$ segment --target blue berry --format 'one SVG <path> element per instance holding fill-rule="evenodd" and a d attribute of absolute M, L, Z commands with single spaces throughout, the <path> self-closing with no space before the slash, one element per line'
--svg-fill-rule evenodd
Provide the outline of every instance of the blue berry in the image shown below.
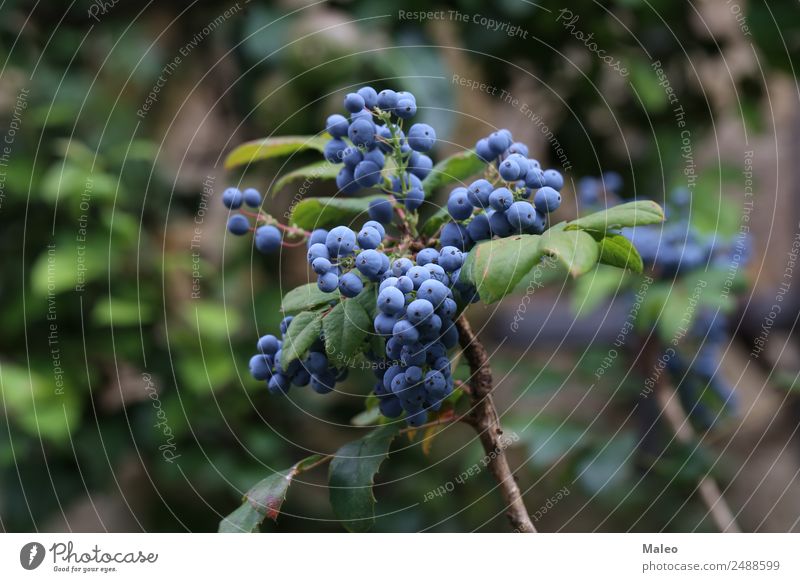
<path fill-rule="evenodd" d="M 357 146 L 369 146 L 373 144 L 375 140 L 375 126 L 372 121 L 365 119 L 356 119 L 351 124 L 348 130 L 348 136 L 353 144 Z"/>
<path fill-rule="evenodd" d="M 405 306 L 405 295 L 398 289 L 394 287 L 388 287 L 379 293 L 377 300 L 377 306 L 379 310 L 388 315 L 395 315 L 401 312 Z"/>
<path fill-rule="evenodd" d="M 493 185 L 488 181 L 484 179 L 478 179 L 469 186 L 468 191 L 469 201 L 474 207 L 483 208 L 487 208 L 489 205 L 489 197 L 493 190 Z"/>
<path fill-rule="evenodd" d="M 446 299 L 449 291 L 447 287 L 442 283 L 434 279 L 428 279 L 419 286 L 417 293 L 417 298 L 425 299 L 432 303 L 436 307 Z"/>
<path fill-rule="evenodd" d="M 519 142 L 515 142 L 508 148 L 509 154 L 518 154 L 522 156 L 527 158 L 529 154 L 529 150 L 526 144 Z"/>
<path fill-rule="evenodd" d="M 356 93 L 350 93 L 345 96 L 344 101 L 344 106 L 349 112 L 353 113 L 357 113 L 363 110 L 365 106 L 365 100 L 360 94 Z"/>
<path fill-rule="evenodd" d="M 293 316 L 285 316 L 279 325 L 280 332 L 285 335 L 288 330 L 290 325 L 294 318 Z M 276 356 L 277 361 L 281 359 Z"/>
<path fill-rule="evenodd" d="M 417 105 L 412 99 L 403 98 L 399 99 L 394 110 L 395 114 L 402 119 L 409 119 L 415 115 L 417 111 Z"/>
<path fill-rule="evenodd" d="M 386 233 L 384 226 L 379 222 L 374 220 L 370 220 L 365 222 L 362 228 L 374 228 L 379 234 L 381 241 L 385 237 Z"/>
<path fill-rule="evenodd" d="M 529 167 L 528 172 L 525 177 L 525 183 L 527 187 L 535 189 L 540 188 L 546 185 L 546 179 L 543 173 L 540 168 L 533 167 Z"/>
<path fill-rule="evenodd" d="M 343 166 L 339 171 L 336 178 L 336 183 L 337 187 L 341 192 L 346 194 L 353 193 L 358 190 L 359 187 L 355 179 L 353 170 L 347 166 Z"/>
<path fill-rule="evenodd" d="M 437 311 L 441 317 L 448 319 L 452 318 L 455 314 L 457 310 L 457 305 L 455 301 L 450 298 L 446 298 L 439 307 Z"/>
<path fill-rule="evenodd" d="M 267 357 L 261 354 L 258 354 L 251 357 L 249 363 L 249 370 L 252 377 L 256 380 L 262 381 L 268 379 L 272 374 L 272 366 Z"/>
<path fill-rule="evenodd" d="M 367 86 L 360 88 L 357 92 L 362 98 L 367 109 L 373 109 L 377 104 L 378 94 L 371 86 Z"/>
<path fill-rule="evenodd" d="M 308 248 L 315 244 L 320 243 L 324 244 L 328 233 L 327 229 L 314 229 L 310 234 L 307 243 Z"/>
<path fill-rule="evenodd" d="M 376 249 L 381 243 L 382 238 L 380 232 L 375 228 L 371 226 L 364 226 L 357 236 L 358 245 L 362 249 Z"/>
<path fill-rule="evenodd" d="M 243 195 L 244 203 L 248 206 L 252 208 L 258 208 L 261 204 L 262 199 L 261 195 L 257 189 L 253 188 L 249 188 L 243 191 Z"/>
<path fill-rule="evenodd" d="M 478 157 L 487 163 L 491 162 L 496 159 L 498 155 L 491 147 L 489 143 L 488 139 L 484 138 L 479 140 L 476 144 L 475 150 Z"/>
<path fill-rule="evenodd" d="M 408 414 L 406 418 L 406 422 L 409 426 L 414 427 L 419 427 L 425 424 L 427 420 L 427 412 L 424 410 L 420 410 L 415 412 Z"/>
<path fill-rule="evenodd" d="M 603 186 L 607 191 L 619 194 L 623 187 L 623 178 L 619 173 L 612 171 L 607 171 L 602 174 L 601 178 Z"/>
<path fill-rule="evenodd" d="M 558 191 L 549 186 L 545 186 L 538 190 L 534 196 L 534 204 L 537 210 L 544 213 L 549 213 L 554 211 L 561 205 L 561 196 Z"/>
<path fill-rule="evenodd" d="M 346 143 L 341 139 L 335 138 L 330 140 L 325 144 L 323 153 L 324 157 L 328 162 L 336 164 L 337 163 L 341 163 L 343 154 L 348 147 Z"/>
<path fill-rule="evenodd" d="M 472 242 L 466 229 L 462 224 L 451 222 L 444 225 L 440 234 L 440 244 L 443 246 L 453 246 L 463 251 L 471 248 Z"/>
<path fill-rule="evenodd" d="M 392 273 L 397 277 L 404 275 L 414 266 L 413 262 L 407 258 L 399 258 L 394 260 L 392 264 Z"/>
<path fill-rule="evenodd" d="M 397 320 L 396 316 L 384 313 L 379 313 L 375 316 L 374 323 L 374 330 L 380 335 L 387 336 L 392 334 L 393 328 Z"/>
<path fill-rule="evenodd" d="M 328 117 L 326 123 L 326 131 L 334 138 L 340 138 L 346 136 L 349 126 L 348 120 L 343 116 L 339 114 L 333 114 Z"/>
<path fill-rule="evenodd" d="M 393 111 L 393 110 L 397 104 L 398 99 L 397 95 L 393 90 L 389 89 L 385 89 L 378 93 L 377 100 L 377 105 L 381 110 L 388 111 Z"/>
<path fill-rule="evenodd" d="M 512 159 L 507 158 L 499 165 L 499 172 L 502 178 L 507 181 L 514 181 L 520 178 L 521 169 L 518 163 Z"/>
<path fill-rule="evenodd" d="M 313 271 L 319 275 L 323 275 L 333 270 L 333 266 L 329 259 L 323 257 L 319 257 L 313 260 L 311 265 Z"/>
<path fill-rule="evenodd" d="M 413 385 L 418 383 L 422 381 L 423 377 L 423 370 L 418 366 L 411 366 L 406 369 L 405 374 L 405 379 L 409 385 Z"/>
<path fill-rule="evenodd" d="M 378 184 L 381 180 L 381 168 L 373 162 L 364 160 L 355 167 L 354 177 L 358 185 L 363 188 L 367 188 Z"/>
<path fill-rule="evenodd" d="M 414 150 L 420 152 L 427 152 L 434 146 L 436 139 L 436 134 L 434 129 L 429 125 L 422 123 L 415 124 L 409 129 L 407 138 L 409 146 Z"/>
<path fill-rule="evenodd" d="M 492 234 L 501 237 L 509 236 L 512 232 L 512 228 L 504 212 L 498 211 L 493 211 L 489 216 L 489 223 Z"/>
<path fill-rule="evenodd" d="M 228 230 L 233 234 L 237 236 L 242 236 L 250 231 L 250 224 L 248 220 L 244 215 L 239 214 L 235 214 L 229 218 L 227 225 Z"/>
<path fill-rule="evenodd" d="M 356 267 L 363 275 L 370 279 L 376 278 L 381 272 L 382 264 L 381 253 L 375 250 L 367 249 L 358 254 L 355 261 Z"/>
<path fill-rule="evenodd" d="M 545 185 L 556 190 L 560 190 L 563 188 L 564 182 L 563 176 L 556 170 L 552 169 L 548 169 L 543 173 L 545 180 Z"/>
<path fill-rule="evenodd" d="M 474 208 L 469 199 L 467 188 L 460 187 L 453 190 L 450 195 L 447 204 L 448 212 L 454 220 L 464 220 L 468 218 L 472 215 Z"/>
<path fill-rule="evenodd" d="M 402 405 L 399 399 L 393 396 L 382 398 L 379 402 L 379 409 L 382 415 L 388 418 L 397 418 L 403 413 Z"/>
<path fill-rule="evenodd" d="M 318 394 L 324 394 L 329 393 L 334 390 L 336 381 L 335 375 L 329 371 L 327 371 L 321 374 L 312 374 L 310 381 L 311 388 Z"/>
<path fill-rule="evenodd" d="M 393 205 L 386 199 L 378 199 L 370 201 L 368 209 L 368 214 L 371 219 L 383 224 L 387 224 L 391 222 L 393 217 Z"/>
<path fill-rule="evenodd" d="M 467 231 L 471 239 L 475 242 L 490 239 L 492 235 L 488 217 L 484 212 L 473 217 L 473 219 L 467 224 Z"/>
<path fill-rule="evenodd" d="M 425 197 L 424 191 L 420 188 L 416 187 L 412 187 L 405 195 L 404 206 L 409 210 L 416 210 L 423 204 Z"/>
<path fill-rule="evenodd" d="M 492 151 L 497 155 L 501 154 L 511 146 L 511 140 L 507 134 L 501 131 L 498 131 L 491 134 L 488 138 L 488 144 Z"/>
<path fill-rule="evenodd" d="M 346 273 L 339 278 L 338 286 L 343 296 L 351 298 L 356 296 L 362 291 L 364 286 L 362 281 L 353 271 Z"/>
<path fill-rule="evenodd" d="M 439 258 L 439 253 L 436 249 L 432 248 L 424 248 L 418 252 L 416 258 L 416 262 L 418 266 L 422 266 L 431 263 L 436 263 Z"/>
<path fill-rule="evenodd" d="M 430 272 L 422 266 L 414 266 L 408 270 L 407 277 L 411 279 L 413 283 L 415 289 L 418 289 L 423 282 L 427 280 L 431 277 Z"/>
<path fill-rule="evenodd" d="M 356 241 L 356 235 L 352 230 L 344 226 L 338 226 L 331 230 L 326 237 L 326 246 L 331 257 L 347 256 L 352 253 L 355 247 Z"/>
<path fill-rule="evenodd" d="M 290 379 L 285 374 L 280 373 L 273 374 L 268 383 L 268 389 L 272 394 L 287 393 L 291 385 Z"/>
<path fill-rule="evenodd" d="M 330 293 L 336 290 L 339 284 L 339 278 L 335 271 L 330 271 L 323 274 L 318 277 L 317 285 L 320 290 L 327 293 Z"/>
<path fill-rule="evenodd" d="M 257 350 L 261 353 L 268 355 L 274 355 L 280 347 L 280 343 L 276 336 L 269 334 L 263 336 L 258 340 L 257 345 Z"/>
<path fill-rule="evenodd" d="M 243 202 L 243 196 L 241 191 L 236 188 L 231 187 L 224 190 L 223 193 L 222 199 L 225 206 L 230 209 L 236 209 L 240 208 Z"/>
<path fill-rule="evenodd" d="M 363 154 L 363 160 L 367 162 L 371 162 L 375 164 L 379 168 L 383 168 L 385 164 L 385 157 L 379 148 L 375 148 Z"/>
<path fill-rule="evenodd" d="M 416 299 L 409 304 L 407 308 L 407 314 L 408 320 L 415 324 L 419 323 L 432 315 L 434 310 L 433 304 L 426 299 Z"/>
<path fill-rule="evenodd" d="M 258 251 L 267 254 L 277 251 L 281 245 L 282 235 L 280 230 L 276 227 L 272 225 L 265 225 L 257 228 L 255 232 L 255 245 Z"/>
<path fill-rule="evenodd" d="M 513 203 L 509 209 L 505 214 L 509 223 L 515 231 L 520 232 L 525 231 L 533 226 L 535 222 L 537 213 L 536 209 L 529 203 L 525 201 L 518 201 Z"/>
<path fill-rule="evenodd" d="M 416 342 L 419 338 L 419 332 L 408 320 L 401 320 L 394 324 L 392 333 L 400 342 L 406 345 Z"/>
<path fill-rule="evenodd" d="M 351 146 L 346 148 L 342 153 L 341 157 L 341 161 L 348 167 L 352 169 L 356 167 L 364 158 L 363 153 L 358 147 Z"/>
<path fill-rule="evenodd" d="M 463 262 L 463 254 L 457 247 L 447 246 L 442 248 L 439 254 L 439 260 L 438 264 L 447 272 L 452 272 L 460 268 Z"/>
<path fill-rule="evenodd" d="M 425 154 L 421 154 L 415 151 L 410 155 L 407 168 L 409 172 L 421 179 L 425 179 L 430 173 L 433 167 L 433 162 L 431 158 Z"/>
<path fill-rule="evenodd" d="M 414 288 L 414 282 L 410 277 L 406 276 L 401 276 L 397 279 L 396 286 L 401 292 L 406 293 L 410 293 Z"/>
<path fill-rule="evenodd" d="M 489 198 L 489 203 L 492 208 L 498 211 L 504 211 L 508 209 L 513 202 L 513 194 L 506 188 L 502 187 L 494 190 Z"/>
<path fill-rule="evenodd" d="M 309 247 L 307 254 L 307 259 L 309 264 L 313 264 L 314 260 L 320 257 L 330 259 L 330 254 L 326 245 L 322 243 L 315 243 Z M 325 236 L 327 237 L 328 233 L 326 231 Z"/>

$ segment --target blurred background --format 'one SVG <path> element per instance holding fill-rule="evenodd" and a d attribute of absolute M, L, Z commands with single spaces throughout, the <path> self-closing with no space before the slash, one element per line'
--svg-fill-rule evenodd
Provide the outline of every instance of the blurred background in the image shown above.
<path fill-rule="evenodd" d="M 545 165 L 564 171 L 567 194 L 558 221 L 583 213 L 576 191 L 580 178 L 614 170 L 623 177 L 620 199 L 647 198 L 666 203 L 677 189 L 692 190 L 688 221 L 700 235 L 729 239 L 747 230 L 750 259 L 735 267 L 723 315 L 714 320 L 716 366 L 690 388 L 675 369 L 665 388 L 682 396 L 676 423 L 639 397 L 647 375 L 635 358 L 650 327 L 663 335 L 683 307 L 651 309 L 609 362 L 609 350 L 630 314 L 643 278 L 602 278 L 535 289 L 518 330 L 508 333 L 521 299 L 470 308 L 469 316 L 490 350 L 503 424 L 520 438 L 509 450 L 528 506 L 543 531 L 717 531 L 702 484 L 708 473 L 743 531 L 800 531 L 800 406 L 798 318 L 800 283 L 792 281 L 800 232 L 800 114 L 797 69 L 800 64 L 800 6 L 793 0 L 640 1 L 537 3 L 522 0 L 427 2 L 418 1 L 126 2 L 31 3 L 10 0 L 0 7 L 0 102 L 3 142 L 0 146 L 0 389 L 0 528 L 4 531 L 214 531 L 254 482 L 312 452 L 330 452 L 362 433 L 348 424 L 372 386 L 368 374 L 352 373 L 342 392 L 323 397 L 298 390 L 290 401 L 271 398 L 246 370 L 257 336 L 277 330 L 281 295 L 309 278 L 301 247 L 264 259 L 244 241 L 227 238 L 220 192 L 231 183 L 266 190 L 278 174 L 314 158 L 301 156 L 229 174 L 221 165 L 226 153 L 243 141 L 270 135 L 319 133 L 348 90 L 365 84 L 413 91 L 423 120 L 434 125 L 440 138 L 434 159 L 462 150 L 497 127 L 509 127 Z M 379 531 L 508 531 L 500 498 L 488 474 L 480 474 L 427 503 L 424 495 L 457 477 L 484 456 L 468 426 L 442 431 L 430 447 L 400 445 L 381 469 L 376 489 Z M 309 473 L 290 492 L 281 518 L 264 531 L 341 531 L 329 509 L 324 469 Z M 661 273 L 657 282 L 667 289 L 692 288 L 694 279 L 725 281 L 731 262 L 696 268 L 688 279 Z M 279 191 L 267 207 L 278 218 L 288 209 L 301 186 L 295 182 Z M 707 385 L 722 385 L 723 404 L 701 401 Z M 332 195 L 333 183 L 313 183 L 305 196 Z M 403 11 L 442 11 L 422 20 L 403 16 Z"/>

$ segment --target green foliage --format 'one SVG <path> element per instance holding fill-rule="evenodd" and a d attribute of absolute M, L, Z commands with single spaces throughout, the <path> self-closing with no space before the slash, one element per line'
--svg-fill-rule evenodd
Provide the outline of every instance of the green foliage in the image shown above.
<path fill-rule="evenodd" d="M 353 356 L 363 349 L 365 340 L 372 327 L 372 320 L 358 299 L 347 299 L 336 305 L 322 320 L 326 351 L 330 360 L 344 364 L 348 363 Z"/>
<path fill-rule="evenodd" d="M 334 292 L 328 293 L 321 291 L 316 283 L 309 283 L 297 287 L 288 292 L 284 297 L 281 303 L 281 311 L 288 314 L 292 314 L 321 306 L 326 304 L 330 305 L 334 304 L 340 300 L 340 295 L 338 289 Z"/>
<path fill-rule="evenodd" d="M 603 233 L 626 227 L 641 226 L 662 223 L 665 219 L 664 211 L 658 204 L 650 200 L 625 203 L 569 222 L 566 226 L 566 230 L 580 229 L 597 233 Z"/>
<path fill-rule="evenodd" d="M 247 166 L 255 162 L 276 157 L 281 157 L 290 155 L 310 149 L 322 152 L 325 144 L 331 137 L 323 134 L 323 136 L 291 136 L 273 137 L 246 142 L 238 146 L 228 154 L 225 160 L 225 168 L 230 169 L 241 166 Z"/>
<path fill-rule="evenodd" d="M 389 198 L 383 194 L 358 198 L 348 198 L 342 197 L 330 198 L 322 197 L 305 199 L 295 205 L 291 215 L 290 222 L 299 227 L 309 230 L 319 228 L 326 228 L 342 224 L 349 224 L 365 216 L 369 205 L 372 200 Z"/>
<path fill-rule="evenodd" d="M 423 181 L 423 187 L 426 193 L 431 193 L 443 186 L 455 183 L 461 184 L 467 179 L 483 170 L 485 163 L 477 156 L 473 150 L 468 150 L 450 156 L 435 164 L 431 172 Z"/>
<path fill-rule="evenodd" d="M 331 504 L 338 519 L 342 520 L 344 527 L 353 532 L 365 532 L 371 529 L 375 521 L 374 511 L 376 500 L 373 492 L 374 478 L 382 463 L 388 456 L 389 448 L 399 429 L 397 422 L 374 430 L 359 440 L 346 444 L 337 451 L 330 465 L 329 486 Z"/>
<path fill-rule="evenodd" d="M 306 354 L 313 343 L 319 339 L 322 328 L 322 322 L 323 314 L 319 312 L 304 311 L 296 315 L 292 321 L 287 331 L 281 353 L 281 364 L 283 369 L 287 369 L 292 361 L 300 359 Z"/>

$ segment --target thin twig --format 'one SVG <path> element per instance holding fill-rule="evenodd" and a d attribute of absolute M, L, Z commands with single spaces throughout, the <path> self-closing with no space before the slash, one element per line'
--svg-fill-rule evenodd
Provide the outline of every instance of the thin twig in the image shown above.
<path fill-rule="evenodd" d="M 471 410 L 465 421 L 474 428 L 489 459 L 489 468 L 496 480 L 507 506 L 506 514 L 515 531 L 525 533 L 535 533 L 536 530 L 531 520 L 513 473 L 510 469 L 501 438 L 503 433 L 496 408 L 492 400 L 493 382 L 487 352 L 471 328 L 465 316 L 461 315 L 456 322 L 464 355 L 470 367 L 471 375 L 469 382 L 472 405 Z"/>

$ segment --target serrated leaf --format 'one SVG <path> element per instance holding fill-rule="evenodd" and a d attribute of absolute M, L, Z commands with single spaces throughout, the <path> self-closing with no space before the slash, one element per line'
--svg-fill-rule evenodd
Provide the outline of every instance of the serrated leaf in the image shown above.
<path fill-rule="evenodd" d="M 473 150 L 469 150 L 454 154 L 446 158 L 435 164 L 430 173 L 423 181 L 423 188 L 428 196 L 436 189 L 444 185 L 456 182 L 460 183 L 483 170 L 486 164 L 477 156 Z"/>
<path fill-rule="evenodd" d="M 359 302 L 353 299 L 349 299 L 341 302 L 323 318 L 322 322 L 325 338 L 325 346 L 329 359 L 334 362 L 348 363 L 354 355 L 358 352 L 371 328 L 371 320 L 364 308 Z"/>
<path fill-rule="evenodd" d="M 600 212 L 595 213 L 570 222 L 566 226 L 567 230 L 579 229 L 600 232 L 605 232 L 625 227 L 640 226 L 664 222 L 665 217 L 663 209 L 655 202 L 648 200 L 642 200 L 625 203 Z"/>
<path fill-rule="evenodd" d="M 287 293 L 284 297 L 281 303 L 281 310 L 288 314 L 295 313 L 339 301 L 340 297 L 339 291 L 328 293 L 321 291 L 316 283 L 309 283 L 300 286 Z"/>
<path fill-rule="evenodd" d="M 462 276 L 476 287 L 482 300 L 488 303 L 496 302 L 512 291 L 522 277 L 528 273 L 542 256 L 539 246 L 541 237 L 537 235 L 520 235 L 511 237 L 483 242 L 475 246 L 468 255 L 461 272 Z"/>
<path fill-rule="evenodd" d="M 330 138 L 327 134 L 322 136 L 287 136 L 266 138 L 243 143 L 230 152 L 225 160 L 225 168 L 229 169 L 262 160 L 277 157 L 286 156 L 305 150 L 312 149 L 323 153 L 325 144 Z"/>
<path fill-rule="evenodd" d="M 574 277 L 582 275 L 595 267 L 599 258 L 599 247 L 597 242 L 587 233 L 581 230 L 554 230 L 550 229 L 543 234 L 539 243 L 539 251 L 543 254 L 547 254 L 558 260 L 570 273 Z"/>
<path fill-rule="evenodd" d="M 298 473 L 323 459 L 323 455 L 312 455 L 297 463 L 288 469 L 273 474 L 259 482 L 244 495 L 242 505 L 220 522 L 219 533 L 249 533 L 258 532 L 260 524 L 267 518 L 276 521 L 292 480 Z"/>
<path fill-rule="evenodd" d="M 361 198 L 330 197 L 308 198 L 301 201 L 294 207 L 291 217 L 291 223 L 307 230 L 319 228 L 327 228 L 342 224 L 351 224 L 354 219 L 362 214 L 366 215 L 369 204 L 372 200 L 389 198 L 384 195 L 375 195 Z"/>
<path fill-rule="evenodd" d="M 450 215 L 446 206 L 438 210 L 425 221 L 420 231 L 423 236 L 433 236 L 444 224 L 450 220 Z"/>
<path fill-rule="evenodd" d="M 376 501 L 373 491 L 374 479 L 383 460 L 387 458 L 391 443 L 399 431 L 399 423 L 393 423 L 373 430 L 363 438 L 345 445 L 338 450 L 331 462 L 329 477 L 329 491 L 332 508 L 347 530 L 354 532 L 368 532 L 374 524 L 374 509 Z"/>
<path fill-rule="evenodd" d="M 635 247 L 628 238 L 617 234 L 608 234 L 600 240 L 600 253 L 599 262 L 604 264 L 629 270 L 635 273 L 642 273 L 643 269 L 643 263 L 640 255 Z"/>
<path fill-rule="evenodd" d="M 307 180 L 311 181 L 335 179 L 340 170 L 341 166 L 333 164 L 325 160 L 323 160 L 291 171 L 281 176 L 273 185 L 271 191 L 273 195 L 282 189 L 286 185 L 299 180 Z"/>
<path fill-rule="evenodd" d="M 291 362 L 302 357 L 309 349 L 312 344 L 319 339 L 322 328 L 322 313 L 316 312 L 305 311 L 294 316 L 285 336 L 281 350 L 281 366 L 285 371 Z"/>

